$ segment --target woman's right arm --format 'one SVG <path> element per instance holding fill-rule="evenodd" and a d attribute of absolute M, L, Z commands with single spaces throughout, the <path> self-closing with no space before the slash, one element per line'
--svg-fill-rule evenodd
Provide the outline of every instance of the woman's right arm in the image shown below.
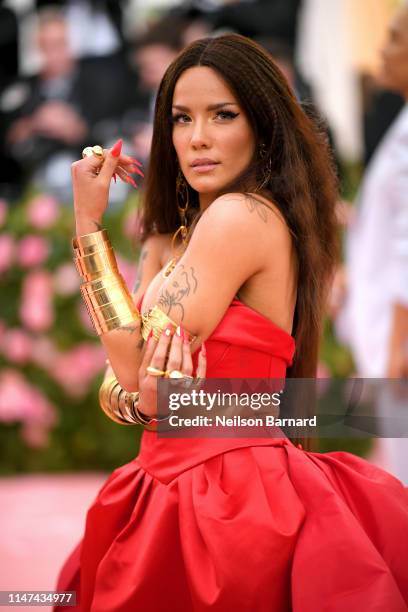
<path fill-rule="evenodd" d="M 126 181 L 127 171 L 132 171 L 132 158 L 121 154 L 121 140 L 112 149 L 105 152 L 105 158 L 102 166 L 101 160 L 94 155 L 78 161 L 72 165 L 72 173 L 76 229 L 77 237 L 96 232 L 102 228 L 103 216 L 107 207 L 110 183 L 115 172 Z M 141 320 L 135 318 L 129 323 L 102 333 L 100 337 L 105 349 L 113 371 L 120 385 L 128 391 L 134 391 L 138 389 L 138 373 L 142 358 L 143 341 L 141 334 Z M 140 285 L 133 299 L 138 300 L 152 278 L 160 269 L 160 240 L 151 239 L 146 241 L 141 255 L 141 262 L 139 267 Z"/>

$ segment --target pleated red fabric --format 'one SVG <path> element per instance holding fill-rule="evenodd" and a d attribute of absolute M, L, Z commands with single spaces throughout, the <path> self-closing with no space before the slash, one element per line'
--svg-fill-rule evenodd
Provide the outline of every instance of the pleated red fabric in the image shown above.
<path fill-rule="evenodd" d="M 84 536 L 62 567 L 56 589 L 76 591 L 79 604 L 70 610 L 101 612 L 287 612 L 340 612 L 363 609 L 369 612 L 406 612 L 408 608 L 408 492 L 398 480 L 384 471 L 349 453 L 335 452 L 324 454 L 302 451 L 285 438 L 163 438 L 154 432 L 144 431 L 139 455 L 131 462 L 115 470 L 102 487 L 87 514 Z M 207 343 L 208 377 L 282 377 L 293 357 L 294 339 L 264 317 L 235 299 Z"/>

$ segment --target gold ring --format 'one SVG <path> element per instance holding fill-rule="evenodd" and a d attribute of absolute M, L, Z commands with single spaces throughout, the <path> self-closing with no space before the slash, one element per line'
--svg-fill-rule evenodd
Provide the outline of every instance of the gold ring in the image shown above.
<path fill-rule="evenodd" d="M 146 372 L 151 375 L 159 377 L 159 376 L 163 376 L 165 375 L 165 371 L 159 369 L 154 367 L 155 366 L 149 366 L 146 368 Z"/>
<path fill-rule="evenodd" d="M 169 370 L 171 371 L 166 370 L 164 375 L 166 378 L 177 379 L 193 379 L 193 376 L 187 375 L 182 372 L 178 370 Z"/>
<path fill-rule="evenodd" d="M 103 160 L 104 158 L 104 153 L 103 149 L 100 145 L 96 145 L 94 146 L 88 146 L 84 148 L 82 152 L 82 156 L 83 158 L 92 156 L 93 155 Z"/>

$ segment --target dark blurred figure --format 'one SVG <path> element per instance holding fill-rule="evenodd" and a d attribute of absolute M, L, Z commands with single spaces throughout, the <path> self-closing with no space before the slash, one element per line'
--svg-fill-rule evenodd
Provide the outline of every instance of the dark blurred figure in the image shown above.
<path fill-rule="evenodd" d="M 36 42 L 41 55 L 42 67 L 38 75 L 23 81 L 27 89 L 25 102 L 7 117 L 10 126 L 6 136 L 6 146 L 8 153 L 23 169 L 25 181 L 32 179 L 38 188 L 50 191 L 63 200 L 71 200 L 70 165 L 74 159 L 78 159 L 85 144 L 103 144 L 116 136 L 122 113 L 130 102 L 128 92 L 131 84 L 125 70 L 119 71 L 116 59 L 105 58 L 103 62 L 95 59 L 79 62 L 74 58 L 69 44 L 67 23 L 62 13 L 56 9 L 47 9 L 40 15 Z"/>
<path fill-rule="evenodd" d="M 365 99 L 363 123 L 364 149 L 364 165 L 367 166 L 377 147 L 388 129 L 401 110 L 405 102 L 403 97 L 399 93 L 384 90 L 371 78 L 365 84 Z"/>
<path fill-rule="evenodd" d="M 18 89 L 9 92 L 9 95 L 3 95 L 10 84 L 16 80 L 18 73 L 18 24 L 16 16 L 11 9 L 3 6 L 4 2 L 0 0 L 0 55 L 1 59 L 0 66 L 0 183 L 3 182 L 3 177 L 7 177 L 7 181 L 10 186 L 3 194 L 3 196 L 10 197 L 15 197 L 16 191 L 10 185 L 19 183 L 20 171 L 18 166 L 13 159 L 6 155 L 3 146 L 7 127 L 3 118 L 10 106 L 13 107 L 17 99 L 22 96 L 22 91 Z"/>
<path fill-rule="evenodd" d="M 302 0 L 255 0 L 251 2 L 238 1 L 226 3 L 215 11 L 208 12 L 208 17 L 214 29 L 225 28 L 231 28 L 235 31 L 246 36 L 254 38 L 260 36 L 266 36 L 282 40 L 293 49 L 295 45 L 297 28 L 297 18 Z"/>
<path fill-rule="evenodd" d="M 16 79 L 18 72 L 18 25 L 16 16 L 11 9 L 3 6 L 4 2 L 0 0 L 0 55 L 1 59 L 0 68 L 0 94 L 8 84 Z"/>
<path fill-rule="evenodd" d="M 83 50 L 79 49 L 81 57 L 96 55 L 106 55 L 117 51 L 125 46 L 125 39 L 123 31 L 123 6 L 127 0 L 36 0 L 35 4 L 37 9 L 42 9 L 49 7 L 64 9 L 68 19 L 77 20 L 77 23 L 72 23 L 73 28 L 80 32 L 81 30 L 81 25 L 85 26 L 88 35 L 82 39 Z M 104 28 L 106 37 L 104 42 L 103 35 L 96 31 L 99 27 Z M 109 50 L 103 48 L 103 44 L 110 45 Z M 116 46 L 114 40 L 111 39 L 116 36 L 117 38 Z M 99 20 L 106 18 L 106 24 Z M 90 45 L 95 45 L 92 52 Z M 109 32 L 109 28 L 112 28 L 113 32 Z M 98 44 L 102 45 L 98 50 Z M 90 19 L 90 23 L 85 22 Z"/>
<path fill-rule="evenodd" d="M 159 84 L 166 70 L 186 44 L 186 34 L 193 35 L 187 32 L 191 24 L 190 20 L 184 16 L 169 12 L 150 25 L 147 30 L 133 43 L 132 62 L 138 75 L 137 91 L 139 99 L 132 110 L 127 113 L 126 117 L 127 127 L 125 131 L 129 133 L 136 157 L 146 162 L 150 151 L 152 129 L 153 109 Z M 205 31 L 199 30 L 205 35 Z"/>

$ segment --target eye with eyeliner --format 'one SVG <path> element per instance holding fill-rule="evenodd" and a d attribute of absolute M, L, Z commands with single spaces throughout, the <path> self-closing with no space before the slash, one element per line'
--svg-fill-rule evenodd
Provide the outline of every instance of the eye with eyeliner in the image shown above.
<path fill-rule="evenodd" d="M 223 119 L 231 120 L 236 118 L 239 114 L 232 111 L 222 110 L 216 113 L 216 117 L 223 115 Z M 182 123 L 188 123 L 188 121 L 180 121 L 181 118 L 185 118 L 190 119 L 190 118 L 187 114 L 183 113 L 178 113 L 171 116 L 171 121 L 173 124 Z"/>

